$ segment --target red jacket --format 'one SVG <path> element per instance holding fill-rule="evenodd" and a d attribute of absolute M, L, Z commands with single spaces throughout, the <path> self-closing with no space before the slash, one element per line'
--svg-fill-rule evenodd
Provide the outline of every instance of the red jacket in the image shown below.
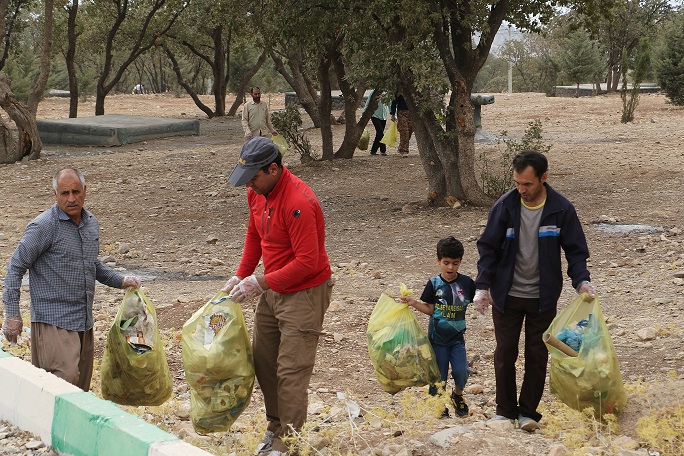
<path fill-rule="evenodd" d="M 319 285 L 331 277 L 331 271 L 325 247 L 325 222 L 321 206 L 314 193 L 307 184 L 283 167 L 283 172 L 278 182 L 267 198 L 248 189 L 249 220 L 241 262 L 236 273 L 238 277 L 245 277 L 253 273 L 263 256 L 265 279 L 269 287 L 279 293 L 291 293 Z"/>

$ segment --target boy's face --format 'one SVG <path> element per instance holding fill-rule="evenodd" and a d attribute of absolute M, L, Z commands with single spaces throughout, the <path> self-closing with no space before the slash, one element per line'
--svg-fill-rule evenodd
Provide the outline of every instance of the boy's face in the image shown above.
<path fill-rule="evenodd" d="M 443 279 L 450 282 L 456 279 L 460 265 L 461 265 L 462 258 L 455 259 L 453 258 L 443 257 L 440 259 L 438 259 L 438 264 L 440 269 L 440 273 Z"/>

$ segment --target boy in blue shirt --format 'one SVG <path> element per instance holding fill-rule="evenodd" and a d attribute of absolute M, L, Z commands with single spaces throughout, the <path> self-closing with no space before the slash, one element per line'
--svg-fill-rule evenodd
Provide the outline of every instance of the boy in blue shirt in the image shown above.
<path fill-rule="evenodd" d="M 402 297 L 401 301 L 423 313 L 429 315 L 428 337 L 434 350 L 442 381 L 446 384 L 450 365 L 455 385 L 450 397 L 457 416 L 468 416 L 469 410 L 462 394 L 470 373 L 466 353 L 464 335 L 466 327 L 465 316 L 466 308 L 472 301 L 476 290 L 474 281 L 469 277 L 458 272 L 465 251 L 462 243 L 450 235 L 437 243 L 437 257 L 440 273 L 428 281 L 419 301 L 409 296 Z M 434 386 L 430 386 L 430 395 L 436 395 L 438 389 Z M 448 417 L 448 409 L 441 416 Z"/>

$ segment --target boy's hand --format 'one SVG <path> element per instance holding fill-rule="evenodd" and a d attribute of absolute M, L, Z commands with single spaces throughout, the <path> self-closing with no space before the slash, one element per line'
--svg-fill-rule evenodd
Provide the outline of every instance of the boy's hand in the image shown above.
<path fill-rule="evenodd" d="M 416 302 L 415 299 L 409 296 L 400 296 L 399 299 L 399 301 L 408 305 L 409 306 L 414 307 Z"/>

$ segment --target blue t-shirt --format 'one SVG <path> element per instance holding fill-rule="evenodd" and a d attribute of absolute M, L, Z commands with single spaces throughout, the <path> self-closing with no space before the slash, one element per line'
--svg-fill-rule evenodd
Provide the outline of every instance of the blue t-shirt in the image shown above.
<path fill-rule="evenodd" d="M 420 299 L 424 302 L 434 305 L 434 310 L 429 320 L 428 337 L 432 343 L 443 345 L 453 345 L 462 335 L 466 328 L 465 316 L 467 305 L 472 302 L 476 290 L 474 281 L 468 276 L 459 273 L 457 277 L 453 282 L 447 282 L 439 275 L 430 279 L 427 283 Z"/>

